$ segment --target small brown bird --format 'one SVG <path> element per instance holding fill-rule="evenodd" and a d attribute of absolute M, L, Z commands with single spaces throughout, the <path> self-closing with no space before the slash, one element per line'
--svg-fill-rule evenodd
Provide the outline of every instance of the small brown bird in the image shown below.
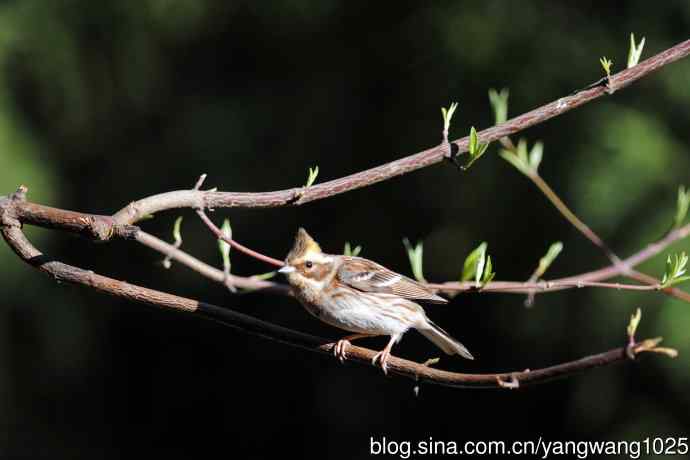
<path fill-rule="evenodd" d="M 385 374 L 387 372 L 387 363 L 393 344 L 399 341 L 408 329 L 416 329 L 446 353 L 450 355 L 457 354 L 468 359 L 474 358 L 464 346 L 435 324 L 427 317 L 422 307 L 410 299 L 438 303 L 448 303 L 445 299 L 434 294 L 426 286 L 365 258 L 325 254 L 304 229 L 299 228 L 293 247 L 279 272 L 285 274 L 297 298 L 312 315 L 333 326 L 355 333 L 340 340 L 334 347 L 334 354 L 342 360 L 346 357 L 346 348 L 351 340 L 364 337 L 383 335 L 391 337 L 386 347 L 374 356 L 372 364 L 378 361 Z"/>

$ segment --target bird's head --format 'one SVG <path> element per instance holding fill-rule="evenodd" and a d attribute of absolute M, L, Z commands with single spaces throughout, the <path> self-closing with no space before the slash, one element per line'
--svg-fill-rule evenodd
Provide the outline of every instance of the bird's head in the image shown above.
<path fill-rule="evenodd" d="M 334 257 L 323 253 L 320 247 L 308 233 L 303 228 L 299 228 L 295 238 L 293 247 L 285 259 L 285 265 L 279 271 L 287 276 L 289 282 L 294 286 L 303 288 L 307 287 L 320 288 L 324 285 L 334 267 Z"/>

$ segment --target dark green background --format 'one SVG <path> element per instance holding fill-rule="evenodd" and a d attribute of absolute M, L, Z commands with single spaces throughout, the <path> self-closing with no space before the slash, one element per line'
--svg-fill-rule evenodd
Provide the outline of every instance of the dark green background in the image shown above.
<path fill-rule="evenodd" d="M 235 2 L 196 0 L 107 1 L 3 1 L 0 10 L 0 194 L 26 183 L 33 201 L 80 211 L 109 214 L 135 199 L 163 191 L 191 187 L 201 172 L 210 174 L 206 184 L 233 191 L 266 191 L 302 185 L 309 166 L 320 165 L 320 182 L 381 164 L 438 144 L 441 130 L 440 106 L 461 102 L 450 135 L 455 139 L 494 123 L 487 97 L 488 88 L 510 87 L 510 115 L 516 115 L 570 93 L 602 77 L 598 58 L 608 56 L 618 71 L 625 66 L 630 31 L 647 38 L 643 59 L 688 38 L 689 1 L 571 2 Z M 401 440 L 558 439 L 637 439 L 657 435 L 687 436 L 689 417 L 690 306 L 656 293 L 580 289 L 540 296 L 532 310 L 523 306 L 524 295 L 461 295 L 447 306 L 428 306 L 429 315 L 469 347 L 477 361 L 442 358 L 441 367 L 464 372 L 489 372 L 542 367 L 623 345 L 628 317 L 639 306 L 643 311 L 640 336 L 662 336 L 682 353 L 676 361 L 656 356 L 623 366 L 613 366 L 523 391 L 471 391 L 425 386 L 415 398 L 411 381 L 382 378 L 379 372 L 237 333 L 208 321 L 154 309 L 53 282 L 22 263 L 0 243 L 0 455 L 57 458 L 117 458 L 152 452 L 190 459 L 208 451 L 224 457 L 277 458 L 294 452 L 299 458 L 367 458 L 370 436 Z M 401 238 L 424 239 L 426 277 L 431 280 L 457 279 L 466 253 L 486 240 L 500 279 L 526 280 L 551 242 L 562 239 L 566 248 L 547 275 L 557 277 L 605 266 L 606 258 L 557 214 L 531 183 L 498 156 L 495 144 L 467 174 L 445 163 L 373 186 L 294 209 L 218 210 L 212 217 L 230 216 L 239 241 L 282 259 L 298 226 L 305 226 L 329 252 L 341 251 L 345 240 L 364 246 L 363 255 L 409 274 Z M 546 142 L 541 173 L 582 218 L 624 257 L 664 234 L 672 220 L 678 184 L 689 184 L 690 59 L 668 66 L 628 88 L 522 133 L 531 141 Z M 68 235 L 29 228 L 35 243 L 51 255 L 104 274 L 222 305 L 296 329 L 335 338 L 341 333 L 314 321 L 291 299 L 253 294 L 236 297 L 179 265 L 165 271 L 158 255 L 129 241 L 97 246 Z M 216 265 L 220 263 L 215 242 L 190 211 L 184 213 L 184 249 Z M 439 352 L 416 333 L 410 333 L 394 352 L 421 361 Z M 169 211 L 141 225 L 168 240 L 176 213 Z M 235 253 L 232 270 L 239 274 L 263 273 L 268 267 Z M 690 249 L 686 240 L 641 266 L 660 277 L 667 252 Z"/>

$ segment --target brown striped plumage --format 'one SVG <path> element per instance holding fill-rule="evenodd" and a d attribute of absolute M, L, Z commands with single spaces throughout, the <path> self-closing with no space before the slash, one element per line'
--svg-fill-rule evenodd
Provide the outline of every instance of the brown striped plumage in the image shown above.
<path fill-rule="evenodd" d="M 392 347 L 411 327 L 417 330 L 448 354 L 458 354 L 469 359 L 474 359 L 465 347 L 428 319 L 423 309 L 414 300 L 436 303 L 447 303 L 445 299 L 435 294 L 424 285 L 364 258 L 325 254 L 305 230 L 300 228 L 293 247 L 286 258 L 285 265 L 280 271 L 286 275 L 296 297 L 310 313 L 330 325 L 355 333 L 339 341 L 334 347 L 334 354 L 344 361 L 348 340 L 369 336 L 384 335 L 392 337 L 386 347 L 374 357 L 373 363 L 379 362 L 383 370 L 387 372 L 387 362 Z"/>

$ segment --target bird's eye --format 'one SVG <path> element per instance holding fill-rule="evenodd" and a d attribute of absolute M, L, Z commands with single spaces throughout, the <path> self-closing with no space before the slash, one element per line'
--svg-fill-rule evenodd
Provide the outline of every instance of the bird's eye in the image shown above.
<path fill-rule="evenodd" d="M 306 261 L 305 264 L 306 268 L 312 268 L 313 266 L 313 262 L 311 261 Z"/>

